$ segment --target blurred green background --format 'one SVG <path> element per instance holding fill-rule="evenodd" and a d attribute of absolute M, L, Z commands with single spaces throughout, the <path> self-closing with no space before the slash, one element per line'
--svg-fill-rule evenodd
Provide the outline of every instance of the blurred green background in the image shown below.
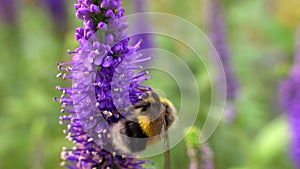
<path fill-rule="evenodd" d="M 224 0 L 225 14 L 227 21 L 229 41 L 232 49 L 233 66 L 236 71 L 240 84 L 236 105 L 238 114 L 235 122 L 231 124 L 221 123 L 209 141 L 214 153 L 215 169 L 295 169 L 289 155 L 289 129 L 286 114 L 281 108 L 279 102 L 278 86 L 288 73 L 292 64 L 295 48 L 295 29 L 300 17 L 300 0 Z M 46 7 L 38 0 L 24 0 L 19 3 L 17 22 L 13 23 L 1 22 L 0 29 L 0 169 L 28 168 L 33 169 L 51 169 L 60 168 L 60 151 L 63 146 L 73 146 L 70 142 L 64 139 L 65 135 L 61 132 L 65 127 L 58 124 L 60 105 L 52 101 L 52 97 L 61 95 L 55 89 L 55 85 L 70 86 L 70 82 L 55 78 L 58 71 L 55 63 L 70 60 L 66 52 L 67 48 L 73 50 L 78 46 L 74 36 L 75 28 L 81 26 L 81 21 L 75 18 L 73 6 L 74 0 L 66 2 L 68 10 L 68 17 L 64 24 L 65 31 L 60 31 L 55 26 L 55 22 Z M 205 32 L 205 9 L 209 0 L 153 0 L 148 2 L 150 11 L 170 13 L 179 16 L 188 20 Z M 158 39 L 157 45 L 173 52 L 186 56 L 185 60 L 194 72 L 199 82 L 204 84 L 200 90 L 204 100 L 200 111 L 205 112 L 208 108 L 210 101 L 206 73 L 201 66 L 195 64 L 191 58 L 192 53 L 175 43 L 168 40 Z M 171 150 L 172 160 L 172 165 L 176 169 L 188 168 L 189 159 L 186 154 L 185 142 L 183 142 Z M 179 100 L 178 95 L 171 95 L 175 89 L 167 87 L 168 83 L 153 79 L 151 83 L 158 85 L 176 104 Z M 124 0 L 125 6 L 128 14 L 133 13 L 133 2 Z M 152 158 L 156 163 L 158 169 L 162 168 L 163 164 L 162 156 Z M 198 125 L 201 126 L 201 121 L 204 117 L 200 116 Z"/>

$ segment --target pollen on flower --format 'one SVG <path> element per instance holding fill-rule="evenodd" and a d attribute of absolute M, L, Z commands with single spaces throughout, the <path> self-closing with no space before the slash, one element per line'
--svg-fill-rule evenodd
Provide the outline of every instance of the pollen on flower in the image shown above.
<path fill-rule="evenodd" d="M 62 160 L 66 160 L 67 158 L 66 157 L 66 153 L 67 152 L 63 151 L 61 153 L 61 158 Z"/>
<path fill-rule="evenodd" d="M 60 164 L 60 166 L 65 166 L 66 165 L 65 161 L 62 161 Z M 65 160 L 67 159 L 62 159 Z"/>
<path fill-rule="evenodd" d="M 94 119 L 93 115 L 92 117 L 91 115 L 89 118 L 90 121 L 93 121 Z"/>

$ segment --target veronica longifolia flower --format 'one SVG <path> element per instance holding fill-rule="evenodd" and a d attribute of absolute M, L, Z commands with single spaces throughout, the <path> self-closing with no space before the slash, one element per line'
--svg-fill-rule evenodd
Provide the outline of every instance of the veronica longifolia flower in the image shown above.
<path fill-rule="evenodd" d="M 209 32 L 209 36 L 212 41 L 212 42 L 218 53 L 221 61 L 223 65 L 226 77 L 227 93 L 227 98 L 229 102 L 235 99 L 237 91 L 238 85 L 237 80 L 235 75 L 231 64 L 229 42 L 228 44 L 226 27 L 221 0 L 211 0 L 209 1 L 208 18 L 207 25 Z M 236 118 L 235 117 L 235 108 L 233 105 L 229 104 L 228 103 L 227 108 L 228 113 L 227 116 L 230 121 L 231 121 Z"/>
<path fill-rule="evenodd" d="M 133 36 L 132 42 L 135 43 L 141 40 L 142 40 L 141 48 L 139 49 L 143 49 L 154 48 L 155 46 L 154 40 L 153 36 L 155 35 L 146 32 L 147 33 L 136 34 L 138 35 Z M 151 30 L 151 20 L 147 17 L 144 15 L 138 15 L 137 19 L 134 23 L 135 27 L 134 27 L 136 32 L 145 32 L 146 29 L 147 30 Z M 135 9 L 135 12 L 140 13 L 142 13 L 147 12 L 147 8 L 149 3 L 148 0 L 133 0 L 133 4 Z"/>
<path fill-rule="evenodd" d="M 61 0 L 42 0 L 43 4 L 48 11 L 55 25 L 56 30 L 59 34 L 59 36 L 61 36 L 67 31 L 68 25 L 68 15 L 67 1 Z"/>
<path fill-rule="evenodd" d="M 19 12 L 18 7 L 19 9 L 19 4 L 17 0 L 1 0 L 0 3 L 0 20 L 1 20 L 7 24 L 15 25 L 17 22 Z"/>
<path fill-rule="evenodd" d="M 67 63 L 59 63 L 58 67 L 61 72 L 56 76 L 72 80 L 72 88 L 64 88 L 57 85 L 57 89 L 63 92 L 61 98 L 55 98 L 55 100 L 63 104 L 61 112 L 65 114 L 60 117 L 61 123 L 68 126 L 67 130 L 63 131 L 67 134 L 67 139 L 72 141 L 77 145 L 73 148 L 63 148 L 62 157 L 64 161 L 62 164 L 72 169 L 103 168 L 142 168 L 142 164 L 146 162 L 127 157 L 105 149 L 110 146 L 111 140 L 110 125 L 117 122 L 126 116 L 128 112 L 121 112 L 125 108 L 138 101 L 146 91 L 151 90 L 151 88 L 146 86 L 141 86 L 141 82 L 148 79 L 147 72 L 142 71 L 136 72 L 142 68 L 138 64 L 151 58 L 142 58 L 135 52 L 139 48 L 140 42 L 133 46 L 128 46 L 129 39 L 126 33 L 127 24 L 126 19 L 122 5 L 122 0 L 78 0 L 78 3 L 74 5 L 77 18 L 83 20 L 84 27 L 76 29 L 75 37 L 81 46 L 74 51 L 69 53 L 74 55 L 72 61 Z M 112 151 L 114 147 L 110 147 Z"/>
<path fill-rule="evenodd" d="M 200 130 L 198 128 L 194 127 L 190 129 L 185 138 L 186 145 L 187 149 L 187 154 L 190 160 L 189 167 L 189 169 L 198 169 L 199 167 L 199 151 L 198 151 L 200 147 L 199 136 Z"/>
<path fill-rule="evenodd" d="M 201 148 L 201 167 L 199 168 L 206 169 L 214 169 L 214 154 L 208 143 L 204 143 Z"/>
<path fill-rule="evenodd" d="M 299 105 L 300 97 L 300 37 L 300 28 L 298 32 L 298 37 L 297 50 L 293 67 L 292 68 L 289 76 L 281 86 L 281 98 L 283 107 L 288 113 L 289 120 L 290 124 L 292 140 L 291 138 L 291 153 L 297 167 L 298 168 L 300 168 L 300 103 Z"/>
<path fill-rule="evenodd" d="M 200 144 L 200 139 L 199 141 L 200 135 L 200 131 L 198 128 L 194 127 L 190 129 L 185 139 L 186 144 L 187 148 L 187 155 L 189 156 L 190 160 L 189 169 L 200 169 L 198 168 L 205 169 L 214 169 L 214 154 L 208 143 L 206 143 Z"/>

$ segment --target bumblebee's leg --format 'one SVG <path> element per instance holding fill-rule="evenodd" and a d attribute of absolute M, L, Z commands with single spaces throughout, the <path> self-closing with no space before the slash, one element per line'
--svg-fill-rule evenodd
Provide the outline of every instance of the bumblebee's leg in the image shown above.
<path fill-rule="evenodd" d="M 117 110 L 120 112 L 124 112 L 122 111 L 127 112 L 132 112 L 136 109 L 142 108 L 149 107 L 149 103 L 144 101 L 139 101 L 141 102 L 138 102 L 124 109 Z"/>
<path fill-rule="evenodd" d="M 148 107 L 150 106 L 149 102 L 143 101 L 139 101 L 141 102 L 138 102 L 132 105 L 134 106 L 131 106 L 135 109 L 143 108 Z"/>

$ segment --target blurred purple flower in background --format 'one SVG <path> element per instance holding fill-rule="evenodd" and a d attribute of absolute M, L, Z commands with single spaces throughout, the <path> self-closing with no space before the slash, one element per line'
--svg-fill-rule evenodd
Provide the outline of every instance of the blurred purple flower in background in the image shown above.
<path fill-rule="evenodd" d="M 198 164 L 197 153 L 196 149 L 190 148 L 188 148 L 187 153 L 187 154 L 189 157 L 190 161 L 189 165 L 189 169 L 198 169 Z"/>
<path fill-rule="evenodd" d="M 200 129 L 197 128 L 197 127 L 193 127 L 190 129 L 186 131 L 188 131 L 186 134 L 185 141 L 187 149 L 187 154 L 190 160 L 189 167 L 189 169 L 214 169 L 214 154 L 210 147 L 208 143 L 200 143 Z"/>
<path fill-rule="evenodd" d="M 67 1 L 63 0 L 43 0 L 42 2 L 46 10 L 48 10 L 49 14 L 55 25 L 56 33 L 57 31 L 59 35 L 57 36 L 61 37 L 64 33 L 65 34 L 68 28 L 68 14 Z"/>
<path fill-rule="evenodd" d="M 155 47 L 153 35 L 150 33 L 142 33 L 144 34 L 139 34 L 132 37 L 132 43 L 134 44 L 141 40 L 142 40 L 142 44 L 141 45 L 140 50 L 149 48 L 153 48 Z M 135 32 L 138 32 L 146 30 L 151 30 L 151 26 L 150 19 L 146 17 L 140 17 L 142 16 L 138 17 L 138 20 L 134 21 L 134 28 Z M 150 3 L 146 0 L 133 0 L 134 11 L 137 13 L 149 12 L 148 11 L 148 3 Z"/>
<path fill-rule="evenodd" d="M 207 27 L 209 32 L 209 36 L 214 46 L 218 53 L 224 68 L 225 73 L 226 77 L 227 87 L 227 99 L 226 114 L 225 115 L 229 121 L 233 121 L 236 117 L 236 111 L 232 101 L 234 101 L 236 97 L 238 88 L 238 84 L 237 79 L 232 66 L 231 60 L 231 56 L 229 44 L 227 37 L 226 20 L 224 16 L 223 9 L 223 5 L 221 0 L 210 0 L 208 5 L 207 22 Z"/>
<path fill-rule="evenodd" d="M 205 143 L 201 145 L 201 167 L 199 168 L 204 169 L 214 169 L 214 154 L 210 147 L 208 143 Z"/>
<path fill-rule="evenodd" d="M 288 112 L 289 122 L 290 122 L 291 136 L 291 153 L 297 168 L 300 168 L 300 28 L 299 26 L 298 31 L 296 53 L 294 61 L 294 64 L 288 77 L 282 84 L 280 89 L 281 99 L 284 110 Z"/>
<path fill-rule="evenodd" d="M 1 20 L 5 23 L 10 25 L 14 25 L 17 24 L 18 20 L 19 10 L 18 10 L 20 3 L 19 5 L 18 0 L 1 0 L 0 3 L 0 20 Z"/>
<path fill-rule="evenodd" d="M 151 88 L 146 86 L 141 86 L 140 83 L 148 79 L 147 72 L 142 71 L 136 74 L 135 71 L 140 70 L 142 66 L 136 65 L 151 58 L 143 58 L 135 52 L 139 47 L 140 43 L 138 43 L 134 46 L 128 46 L 129 40 L 126 31 L 127 26 L 125 12 L 122 6 L 122 0 L 78 0 L 78 3 L 74 5 L 76 12 L 76 17 L 83 20 L 84 28 L 77 28 L 75 36 L 80 45 L 75 51 L 69 53 L 74 55 L 72 62 L 64 63 L 58 63 L 58 67 L 62 72 L 56 76 L 72 80 L 73 84 L 72 88 L 65 88 L 58 86 L 55 88 L 63 92 L 61 98 L 53 98 L 62 104 L 62 108 L 61 112 L 65 114 L 60 117 L 60 122 L 68 127 L 64 132 L 68 135 L 66 138 L 72 141 L 77 145 L 73 148 L 63 148 L 62 157 L 63 160 L 62 165 L 66 166 L 71 169 L 110 168 L 143 168 L 142 165 L 148 162 L 131 158 L 108 151 L 103 148 L 111 143 L 111 136 L 108 126 L 117 122 L 123 117 L 117 109 L 112 96 L 117 97 L 118 106 L 126 107 L 131 103 L 136 103 L 147 90 L 151 90 Z M 116 84 L 113 78 L 122 79 Z"/>

